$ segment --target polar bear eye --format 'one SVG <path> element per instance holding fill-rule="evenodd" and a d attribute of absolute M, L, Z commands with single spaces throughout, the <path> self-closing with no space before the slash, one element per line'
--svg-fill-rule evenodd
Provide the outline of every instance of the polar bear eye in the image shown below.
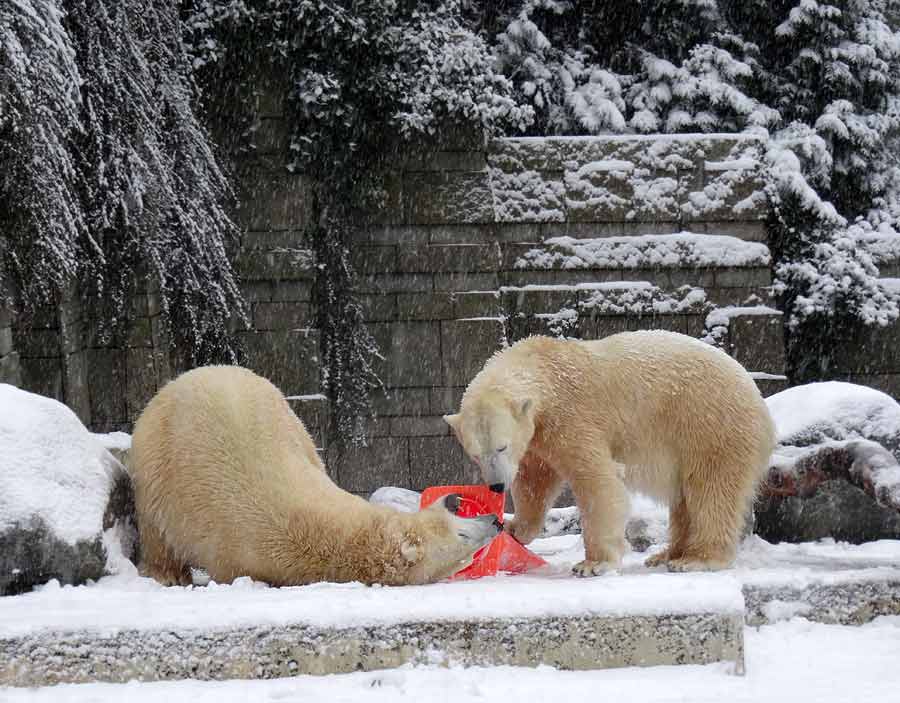
<path fill-rule="evenodd" d="M 498 448 L 496 451 L 497 453 L 501 453 L 506 451 L 508 449 L 508 445 L 503 445 L 503 446 Z"/>

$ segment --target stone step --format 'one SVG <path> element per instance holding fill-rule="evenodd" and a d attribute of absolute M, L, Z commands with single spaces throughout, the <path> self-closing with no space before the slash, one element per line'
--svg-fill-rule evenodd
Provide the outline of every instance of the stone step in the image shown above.
<path fill-rule="evenodd" d="M 585 581 L 573 578 L 503 577 L 473 582 L 454 582 L 422 587 L 372 588 L 355 585 L 320 584 L 296 589 L 247 588 L 246 584 L 190 590 L 168 589 L 134 591 L 84 588 L 56 594 L 48 590 L 20 597 L 20 603 L 0 602 L 0 685 L 32 686 L 99 681 L 259 678 L 374 670 L 412 664 L 480 666 L 553 666 L 563 670 L 731 662 L 738 673 L 743 670 L 743 598 L 737 581 L 708 574 L 687 575 L 653 574 Z"/>

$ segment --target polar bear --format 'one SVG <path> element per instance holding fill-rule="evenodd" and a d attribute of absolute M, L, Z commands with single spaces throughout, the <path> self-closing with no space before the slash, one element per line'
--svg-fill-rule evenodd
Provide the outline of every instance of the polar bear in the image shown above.
<path fill-rule="evenodd" d="M 378 583 L 396 585 L 425 583 L 443 579 L 470 563 L 474 552 L 496 536 L 500 528 L 491 516 L 465 519 L 455 516 L 442 501 L 413 515 L 373 504 L 338 487 L 327 474 L 308 433 L 275 386 L 245 368 L 212 365 L 189 371 L 166 385 L 150 402 L 135 424 L 130 462 L 142 551 L 141 571 L 166 585 L 191 583 L 190 566 L 204 568 L 217 583 L 245 575 L 275 585 L 294 585 L 322 581 Z"/>
<path fill-rule="evenodd" d="M 506 528 L 519 541 L 529 543 L 540 531 L 547 509 L 552 505 L 564 482 L 569 483 L 581 512 L 586 558 L 572 569 L 580 576 L 596 575 L 618 565 L 625 548 L 624 527 L 628 506 L 626 486 L 666 502 L 670 512 L 670 544 L 665 551 L 647 560 L 650 567 L 664 563 L 673 571 L 720 569 L 732 563 L 744 519 L 775 444 L 775 430 L 765 404 L 752 378 L 742 366 L 722 351 L 685 335 L 660 330 L 619 333 L 597 341 L 562 340 L 538 336 L 527 338 L 495 354 L 466 388 L 458 414 L 444 416 L 469 456 L 479 465 L 485 483 L 511 486 L 516 515 Z"/>

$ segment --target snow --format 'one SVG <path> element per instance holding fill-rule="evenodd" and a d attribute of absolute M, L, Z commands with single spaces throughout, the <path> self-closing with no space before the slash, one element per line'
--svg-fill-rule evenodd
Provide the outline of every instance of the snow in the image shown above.
<path fill-rule="evenodd" d="M 651 268 L 658 267 L 719 267 L 767 266 L 770 262 L 769 250 L 765 244 L 745 241 L 735 237 L 681 232 L 676 234 L 649 235 L 578 239 L 566 236 L 546 239 L 544 248 L 531 249 L 515 262 L 515 268 L 524 269 Z"/>
<path fill-rule="evenodd" d="M 759 168 L 759 162 L 754 159 L 744 158 L 746 159 L 737 159 L 722 161 L 704 161 L 704 170 L 708 172 L 722 172 L 738 170 L 753 170 Z"/>
<path fill-rule="evenodd" d="M 305 676 L 271 681 L 190 682 L 68 685 L 30 691 L 9 689 L 9 703 L 20 701 L 128 701 L 184 700 L 213 703 L 239 701 L 326 701 L 359 703 L 406 700 L 417 701 L 434 700 L 437 692 L 453 692 L 454 701 L 540 701 L 548 698 L 567 699 L 614 700 L 627 690 L 629 699 L 649 702 L 674 700 L 747 702 L 815 700 L 825 702 L 848 700 L 890 700 L 898 679 L 895 672 L 895 651 L 900 625 L 897 618 L 882 618 L 858 629 L 816 624 L 799 620 L 747 631 L 748 676 L 730 676 L 727 665 L 640 668 L 600 671 L 564 672 L 547 667 L 529 668 L 410 668 L 324 677 Z"/>
<path fill-rule="evenodd" d="M 797 703 L 804 701 L 835 703 L 854 700 L 888 702 L 896 700 L 900 679 L 897 667 L 897 652 L 900 645 L 900 617 L 883 617 L 857 628 L 813 623 L 800 619 L 745 630 L 747 676 L 732 676 L 729 664 L 632 668 L 591 671 L 560 671 L 550 667 L 522 668 L 407 667 L 381 671 L 328 676 L 303 676 L 265 681 L 182 682 L 64 685 L 40 689 L 1 689 L 7 703 L 77 703 L 91 701 L 95 703 L 155 703 L 160 700 L 202 703 L 274 702 L 385 703 L 438 700 L 510 702 L 523 703 L 551 700 L 617 701 L 621 699 L 651 703 L 690 701 L 694 703 Z"/>
<path fill-rule="evenodd" d="M 71 410 L 57 401 L 24 391 L 8 384 L 0 384 L 0 530 L 28 522 L 33 517 L 40 517 L 57 537 L 72 545 L 81 540 L 93 540 L 99 536 L 107 503 L 111 474 L 116 462 L 104 447 L 104 442 L 121 444 L 125 440 L 117 434 L 105 440 L 89 432 Z"/>
<path fill-rule="evenodd" d="M 765 400 L 777 428 L 779 441 L 786 444 L 795 443 L 798 437 L 804 437 L 811 434 L 837 440 L 861 438 L 877 440 L 881 438 L 900 436 L 900 405 L 889 396 L 869 387 L 843 382 L 832 381 L 793 387 L 771 396 Z"/>
<path fill-rule="evenodd" d="M 244 577 L 225 585 L 211 583 L 205 587 L 164 587 L 132 573 L 106 577 L 93 586 L 62 587 L 55 581 L 24 595 L 0 599 L 0 638 L 21 636 L 49 631 L 62 632 L 87 631 L 106 634 L 124 629 L 154 631 L 170 628 L 182 630 L 220 630 L 241 627 L 302 623 L 318 627 L 339 628 L 430 620 L 461 621 L 475 618 L 567 616 L 586 614 L 605 616 L 703 612 L 743 612 L 743 599 L 738 581 L 726 575 L 652 573 L 586 581 L 573 577 L 564 551 L 563 562 L 541 574 L 497 577 L 406 587 L 367 587 L 361 584 L 320 583 L 302 587 L 272 588 Z"/>

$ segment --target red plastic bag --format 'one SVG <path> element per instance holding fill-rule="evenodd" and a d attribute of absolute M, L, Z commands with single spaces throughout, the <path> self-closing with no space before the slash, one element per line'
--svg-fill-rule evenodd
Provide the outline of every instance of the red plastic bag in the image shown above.
<path fill-rule="evenodd" d="M 546 565 L 546 561 L 526 548 L 505 532 L 501 532 L 492 542 L 475 553 L 472 564 L 457 573 L 451 578 L 458 579 L 472 579 L 495 574 L 499 571 L 514 573 L 520 573 Z M 493 513 L 502 524 L 504 517 L 503 510 L 505 502 L 505 494 L 495 492 L 485 485 L 430 486 L 422 494 L 420 500 L 420 510 L 446 495 L 455 494 L 459 496 L 460 502 L 456 514 L 461 517 L 472 517 Z"/>

